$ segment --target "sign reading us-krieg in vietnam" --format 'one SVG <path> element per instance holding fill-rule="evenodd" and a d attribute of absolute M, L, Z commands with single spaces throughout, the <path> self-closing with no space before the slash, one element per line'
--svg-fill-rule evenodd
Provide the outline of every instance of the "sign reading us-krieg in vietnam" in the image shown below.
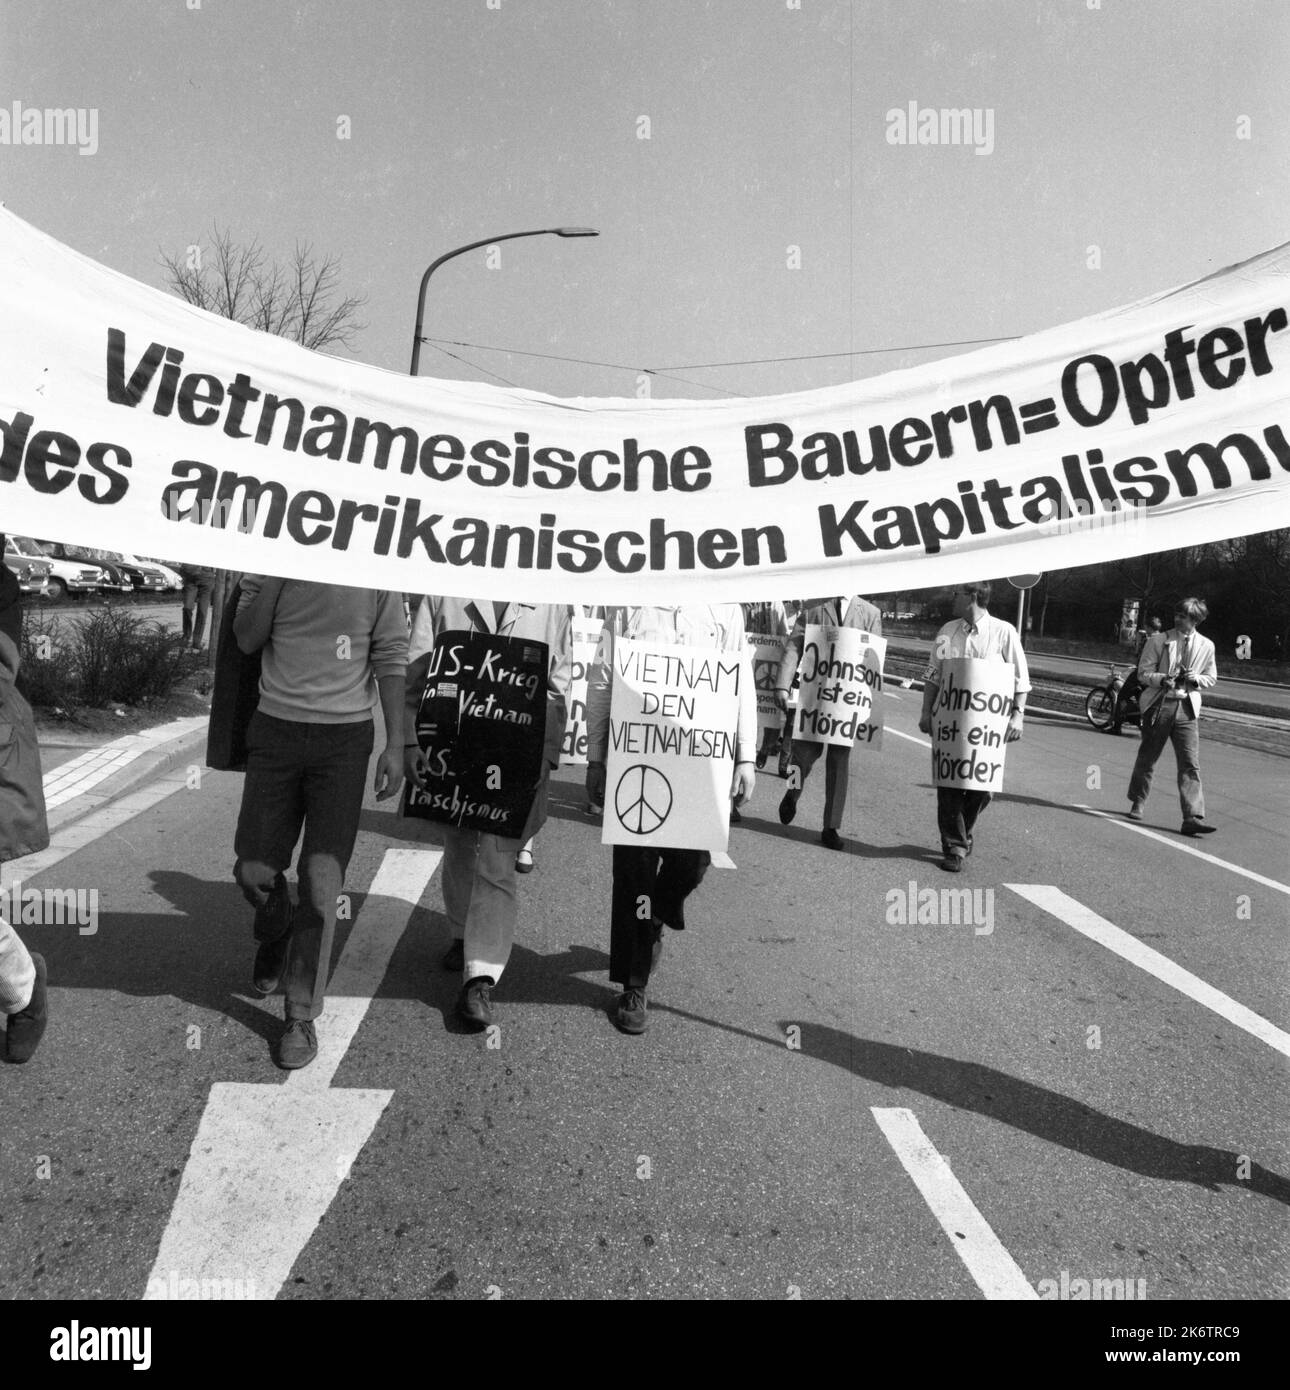
<path fill-rule="evenodd" d="M 602 843 L 725 851 L 727 846 L 741 683 L 752 678 L 747 654 L 708 648 L 652 645 L 619 638 L 614 645 L 610 731 Z"/>
<path fill-rule="evenodd" d="M 798 668 L 801 684 L 800 706 L 795 737 L 805 742 L 849 746 L 857 742 L 872 744 L 880 742 L 882 723 L 881 707 L 886 638 L 854 628 L 810 624 L 805 627 L 802 657 Z"/>
<path fill-rule="evenodd" d="M 441 634 L 436 641 L 416 719 L 416 736 L 429 767 L 424 790 L 409 782 L 403 799 L 402 814 L 512 838 L 520 838 L 542 774 L 545 729 L 548 649 L 545 643 L 484 633 L 455 631 Z"/>
<path fill-rule="evenodd" d="M 588 761 L 587 697 L 589 676 L 603 624 L 601 620 L 575 616 L 572 620 L 572 670 L 569 693 L 569 712 L 562 748 L 561 760 L 563 765 L 586 765 Z"/>
<path fill-rule="evenodd" d="M 1015 671 L 1010 663 L 972 658 L 951 658 L 942 662 L 941 682 L 932 710 L 932 773 L 934 786 L 995 793 L 1002 790 L 1006 747 L 1005 737 L 1015 696 Z"/>

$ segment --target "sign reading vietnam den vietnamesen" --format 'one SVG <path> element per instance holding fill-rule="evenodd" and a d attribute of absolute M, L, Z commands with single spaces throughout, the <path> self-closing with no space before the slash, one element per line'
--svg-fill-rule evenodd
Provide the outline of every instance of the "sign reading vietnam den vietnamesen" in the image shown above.
<path fill-rule="evenodd" d="M 569 713 L 562 745 L 562 763 L 566 765 L 586 765 L 588 761 L 587 693 L 590 670 L 595 659 L 598 641 L 603 624 L 601 620 L 575 616 L 572 620 L 572 670 L 569 693 Z"/>
<path fill-rule="evenodd" d="M 795 737 L 806 742 L 849 746 L 858 741 L 866 744 L 879 742 L 882 728 L 881 705 L 886 638 L 859 629 L 807 624 L 798 671 L 801 683 L 800 705 Z"/>
<path fill-rule="evenodd" d="M 951 658 L 942 663 L 941 682 L 932 710 L 932 770 L 934 786 L 991 792 L 1002 791 L 1006 746 L 1005 737 L 1015 695 L 1015 672 L 1010 663 L 969 658 Z"/>
<path fill-rule="evenodd" d="M 429 766 L 424 790 L 410 783 L 404 797 L 403 814 L 513 838 L 520 838 L 540 780 L 544 750 L 548 647 L 543 643 L 485 633 L 455 631 L 441 634 L 432 653 L 416 723 L 416 735 Z"/>
<path fill-rule="evenodd" d="M 604 820 L 602 843 L 725 851 L 728 843 L 731 786 L 734 768 L 741 682 L 751 678 L 747 654 L 697 647 L 661 646 L 617 639 L 613 652 L 613 679 Z"/>

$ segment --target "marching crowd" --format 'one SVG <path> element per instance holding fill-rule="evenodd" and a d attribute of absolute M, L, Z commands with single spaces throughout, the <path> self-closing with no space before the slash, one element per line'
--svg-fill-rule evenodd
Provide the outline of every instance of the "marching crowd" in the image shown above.
<path fill-rule="evenodd" d="M 443 823 L 443 899 L 452 939 L 442 964 L 462 977 L 456 1012 L 469 1025 L 484 1029 L 493 1019 L 491 992 L 503 976 L 515 936 L 518 912 L 517 874 L 532 866 L 533 843 L 546 816 L 548 776 L 558 765 L 569 709 L 573 609 L 560 605 L 424 597 L 408 626 L 401 595 L 335 585 L 245 574 L 235 596 L 232 635 L 242 653 L 259 653 L 258 701 L 245 729 L 245 782 L 234 839 L 236 881 L 254 910 L 252 983 L 259 994 L 284 993 L 284 1021 L 274 1052 L 279 1066 L 295 1070 L 314 1060 L 341 889 L 356 839 L 377 728 L 384 735 L 373 775 L 377 800 L 394 798 L 406 782 L 424 788 L 433 773 L 414 724 L 437 640 L 446 633 L 467 632 L 521 639 L 546 648 L 545 717 L 541 772 L 522 832 L 505 836 Z M 730 795 L 732 818 L 753 794 L 756 772 L 776 751 L 789 786 L 778 806 L 781 823 L 793 822 L 803 786 L 823 751 L 826 799 L 820 843 L 839 850 L 852 749 L 795 737 L 790 699 L 808 625 L 881 633 L 881 616 L 874 604 L 858 597 L 810 599 L 801 604 L 635 606 L 592 611 L 604 624 L 588 683 L 588 800 L 604 806 L 616 640 L 745 652 L 747 631 L 786 638 L 774 694 L 786 725 L 759 740 L 752 682 L 743 681 Z M 685 929 L 687 901 L 703 880 L 712 859 L 705 849 L 613 846 L 609 979 L 620 988 L 611 1017 L 623 1033 L 640 1034 L 647 1026 L 647 990 L 667 933 Z M 1140 654 L 1145 731 L 1130 787 L 1130 817 L 1140 818 L 1155 763 L 1170 740 L 1177 754 L 1185 834 L 1207 833 L 1197 760 L 1200 691 L 1216 681 L 1213 644 L 1195 630 L 1207 613 L 1201 600 L 1180 603 L 1173 630 L 1152 634 Z M 16 586 L 5 570 L 0 602 L 0 862 L 31 854 L 49 844 L 32 712 L 17 688 L 21 622 Z M 1005 740 L 1021 738 L 1030 677 L 1017 630 L 990 613 L 991 584 L 975 583 L 956 591 L 956 617 L 939 631 L 926 672 L 920 728 L 928 734 L 945 661 L 968 656 L 1010 666 L 1016 683 Z M 8 1016 L 3 1055 L 9 1063 L 29 1060 L 48 1021 L 46 965 L 40 954 L 27 951 L 12 924 L 0 919 L 0 1011 Z M 936 807 L 944 870 L 959 873 L 974 847 L 974 831 L 990 792 L 939 786 Z M 298 848 L 296 896 L 285 877 Z"/>

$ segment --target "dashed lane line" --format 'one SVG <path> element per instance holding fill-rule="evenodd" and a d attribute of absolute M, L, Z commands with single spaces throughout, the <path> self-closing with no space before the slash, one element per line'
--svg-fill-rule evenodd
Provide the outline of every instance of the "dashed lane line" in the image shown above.
<path fill-rule="evenodd" d="M 1089 938 L 1286 1056 L 1290 1058 L 1290 1035 L 1262 1017 L 1100 916 L 1053 885 L 1005 884 L 1007 888 Z"/>
<path fill-rule="evenodd" d="M 124 736 L 100 747 L 91 749 L 61 765 L 45 777 L 43 783 L 47 810 L 51 810 L 85 793 L 137 758 L 165 744 L 194 732 L 208 722 L 208 716 L 201 715 L 172 721 L 143 732 Z"/>
<path fill-rule="evenodd" d="M 1290 885 L 1272 879 L 1176 840 L 1123 818 L 1123 816 L 1098 810 L 1086 804 L 1072 803 L 1076 808 L 1108 821 L 1125 830 L 1132 831 L 1157 841 L 1175 850 L 1228 870 L 1281 893 L 1290 894 Z"/>
<path fill-rule="evenodd" d="M 1037 1300 L 1039 1296 L 954 1175 L 946 1159 L 933 1147 L 912 1111 L 901 1108 L 870 1107 L 878 1125 L 972 1277 L 988 1300 Z"/>

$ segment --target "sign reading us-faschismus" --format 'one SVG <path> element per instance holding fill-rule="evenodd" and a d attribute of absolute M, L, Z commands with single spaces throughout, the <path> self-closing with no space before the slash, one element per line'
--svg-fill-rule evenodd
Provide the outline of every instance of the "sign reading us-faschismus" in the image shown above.
<path fill-rule="evenodd" d="M 548 647 L 543 643 L 485 633 L 454 631 L 441 634 L 435 643 L 414 727 L 427 767 L 424 789 L 408 782 L 402 806 L 403 814 L 513 838 L 521 837 L 541 776 L 545 733 Z"/>
<path fill-rule="evenodd" d="M 606 603 L 659 602 L 748 600 L 790 593 L 873 592 L 953 583 L 991 573 L 1038 572 L 1254 533 L 1281 525 L 1290 506 L 1290 323 L 1285 305 L 1290 244 L 1182 288 L 1092 318 L 912 370 L 819 390 L 729 401 L 564 400 L 518 389 L 408 377 L 317 353 L 221 319 L 103 268 L 0 209 L 0 503 L 8 530 L 252 571 L 410 592 L 507 599 L 518 587 L 533 601 Z"/>

